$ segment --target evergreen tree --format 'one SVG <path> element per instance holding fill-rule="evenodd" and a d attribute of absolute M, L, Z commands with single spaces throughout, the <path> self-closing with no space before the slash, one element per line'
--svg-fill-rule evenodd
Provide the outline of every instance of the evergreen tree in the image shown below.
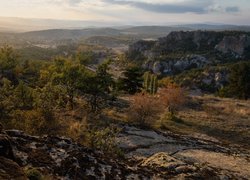
<path fill-rule="evenodd" d="M 148 72 L 145 72 L 143 76 L 144 80 L 143 82 L 143 86 L 146 91 L 148 91 L 150 83 L 150 72 L 146 71 Z"/>
<path fill-rule="evenodd" d="M 232 66 L 230 71 L 229 84 L 227 88 L 232 96 L 235 96 L 241 99 L 248 99 L 250 96 L 250 63 L 248 62 L 240 62 L 242 63 L 238 63 Z"/>
<path fill-rule="evenodd" d="M 96 111 L 100 109 L 101 108 L 100 106 L 108 96 L 112 89 L 111 89 L 114 84 L 114 82 L 110 73 L 108 73 L 109 67 L 109 61 L 108 61 L 99 65 L 95 74 L 90 75 L 89 77 L 85 79 L 84 87 L 82 87 L 81 91 L 84 93 L 89 95 L 90 97 L 87 99 L 89 104 L 90 104 L 91 108 L 92 111 Z"/>
<path fill-rule="evenodd" d="M 124 91 L 129 93 L 130 94 L 134 94 L 141 91 L 141 90 L 143 86 L 143 79 L 142 77 L 143 73 L 142 69 L 136 66 L 131 66 L 133 67 L 128 67 L 123 74 L 124 76 L 125 77 L 121 78 L 118 80 L 119 88 L 120 89 Z"/>
<path fill-rule="evenodd" d="M 144 76 L 143 87 L 144 89 L 151 94 L 153 94 L 153 95 L 157 93 L 158 86 L 158 82 L 157 75 L 151 74 L 150 72 L 146 72 L 145 74 L 144 72 L 143 78 Z"/>
<path fill-rule="evenodd" d="M 15 68 L 17 64 L 17 55 L 14 53 L 13 48 L 12 48 L 8 46 L 5 46 L 0 49 L 0 70 L 3 74 L 3 71 L 7 70 L 11 70 Z"/>
<path fill-rule="evenodd" d="M 31 108 L 33 105 L 33 93 L 31 88 L 26 85 L 25 85 L 23 81 L 20 81 L 18 86 L 16 87 L 14 91 L 15 103 L 17 107 L 22 109 Z"/>
<path fill-rule="evenodd" d="M 77 64 L 73 64 L 70 62 L 66 62 L 68 63 L 64 63 L 62 70 L 59 70 L 62 72 L 58 72 L 53 75 L 52 80 L 54 84 L 58 84 L 64 87 L 65 90 L 68 97 L 68 100 L 69 106 L 72 110 L 74 106 L 74 100 L 77 90 L 82 87 L 85 82 L 85 80 L 88 76 L 88 73 L 84 66 Z"/>
<path fill-rule="evenodd" d="M 153 75 L 153 88 L 152 93 L 154 96 L 157 92 L 158 88 L 158 79 L 156 75 Z"/>
<path fill-rule="evenodd" d="M 0 86 L 0 119 L 2 119 L 4 117 L 8 116 L 9 112 L 14 108 L 13 94 L 14 88 L 9 80 L 5 78 L 4 77 L 1 81 L 2 86 Z"/>

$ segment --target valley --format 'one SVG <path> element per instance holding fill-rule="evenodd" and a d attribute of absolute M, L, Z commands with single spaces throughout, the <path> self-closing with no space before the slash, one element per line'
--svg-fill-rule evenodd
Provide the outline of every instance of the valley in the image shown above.
<path fill-rule="evenodd" d="M 53 29 L 25 32 L 0 32 L 0 179 L 151 179 L 249 179 L 250 152 L 250 93 L 250 35 L 247 26 L 213 26 L 201 25 L 159 26 L 141 26 L 117 28 Z"/>

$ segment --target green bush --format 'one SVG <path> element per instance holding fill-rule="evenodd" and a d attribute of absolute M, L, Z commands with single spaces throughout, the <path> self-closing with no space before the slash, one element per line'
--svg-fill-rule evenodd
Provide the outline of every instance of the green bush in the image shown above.
<path fill-rule="evenodd" d="M 27 169 L 25 172 L 25 173 L 29 180 L 42 180 L 43 178 L 42 179 L 42 174 L 35 168 L 30 168 L 32 169 Z"/>
<path fill-rule="evenodd" d="M 112 126 L 108 127 L 99 129 L 94 128 L 88 131 L 86 139 L 87 139 L 88 144 L 91 148 L 96 149 L 108 154 L 116 155 L 120 157 L 124 156 L 123 155 L 123 153 L 119 147 L 118 147 L 116 139 L 117 136 L 120 131 L 120 129 L 114 126 Z"/>

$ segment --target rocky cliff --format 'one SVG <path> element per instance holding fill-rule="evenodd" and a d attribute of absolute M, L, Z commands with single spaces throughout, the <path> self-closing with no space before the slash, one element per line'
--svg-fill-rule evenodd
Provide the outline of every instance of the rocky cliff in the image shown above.
<path fill-rule="evenodd" d="M 167 132 L 158 132 L 151 130 L 144 130 L 139 128 L 128 126 L 121 126 L 122 130 L 117 138 L 117 142 L 120 148 L 122 148 L 125 154 L 125 158 L 119 160 L 87 148 L 75 142 L 68 138 L 52 136 L 43 136 L 41 137 L 28 135 L 23 132 L 15 130 L 10 130 L 0 134 L 0 179 L 27 179 L 27 170 L 36 168 L 35 169 L 48 179 L 125 179 L 212 179 L 250 179 L 249 171 L 250 167 L 249 156 L 249 152 L 234 146 L 226 147 L 221 144 L 218 140 L 200 135 L 199 138 L 188 136 L 184 136 Z"/>
<path fill-rule="evenodd" d="M 249 36 L 245 34 L 241 34 L 243 35 L 235 36 L 224 36 L 222 41 L 219 42 L 215 47 L 215 49 L 223 53 L 233 53 L 237 56 L 243 56 L 246 50 L 250 45 L 250 36 Z"/>
<path fill-rule="evenodd" d="M 229 82 L 230 71 L 229 71 L 228 67 L 212 67 L 208 68 L 199 70 L 193 70 L 181 73 L 181 74 L 175 76 L 174 78 L 177 83 L 184 87 L 187 87 L 191 89 L 199 89 L 206 92 L 214 93 L 218 91 L 220 89 L 226 86 Z"/>
<path fill-rule="evenodd" d="M 145 41 L 140 41 L 130 46 L 128 51 L 128 55 L 129 59 L 136 60 L 140 60 L 144 68 L 152 71 L 158 74 L 174 74 L 178 72 L 195 68 L 200 68 L 212 63 L 214 64 L 231 61 L 232 60 L 240 60 L 250 58 L 249 52 L 250 44 L 250 34 L 245 32 L 227 32 L 193 31 L 189 31 L 185 32 L 181 31 L 179 32 L 172 32 L 167 36 L 151 42 Z"/>

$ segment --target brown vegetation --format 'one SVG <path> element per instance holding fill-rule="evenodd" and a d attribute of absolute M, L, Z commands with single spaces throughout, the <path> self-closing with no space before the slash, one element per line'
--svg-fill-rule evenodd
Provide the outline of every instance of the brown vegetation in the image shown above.
<path fill-rule="evenodd" d="M 151 125 L 159 118 L 159 114 L 161 113 L 163 109 L 163 105 L 159 99 L 160 98 L 154 97 L 156 96 L 151 96 L 147 94 L 140 93 L 133 96 L 132 95 L 132 100 L 130 108 L 128 110 L 128 118 L 130 122 L 139 123 L 137 124 L 144 125 Z"/>

